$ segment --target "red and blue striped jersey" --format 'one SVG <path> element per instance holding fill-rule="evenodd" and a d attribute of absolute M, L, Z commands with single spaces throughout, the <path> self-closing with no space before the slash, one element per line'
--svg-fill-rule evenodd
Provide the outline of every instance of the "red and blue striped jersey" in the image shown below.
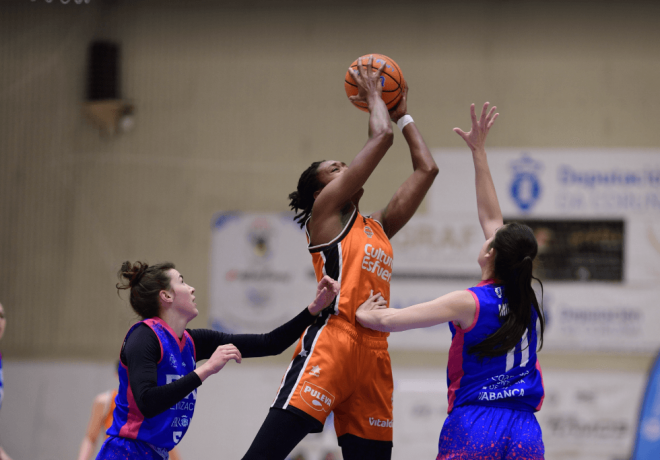
<path fill-rule="evenodd" d="M 532 321 L 518 344 L 504 355 L 490 358 L 480 358 L 467 352 L 471 347 L 479 343 L 497 330 L 502 325 L 501 318 L 509 312 L 502 285 L 495 284 L 493 280 L 486 280 L 469 289 L 476 302 L 476 309 L 473 322 L 469 328 L 461 329 L 450 322 L 449 326 L 452 333 L 452 341 L 449 353 L 447 372 L 448 398 L 448 414 L 456 407 L 469 404 L 533 411 L 540 410 L 544 397 L 544 390 L 541 369 L 537 359 L 537 333 L 536 326 L 538 318 L 536 312 L 532 309 Z"/>

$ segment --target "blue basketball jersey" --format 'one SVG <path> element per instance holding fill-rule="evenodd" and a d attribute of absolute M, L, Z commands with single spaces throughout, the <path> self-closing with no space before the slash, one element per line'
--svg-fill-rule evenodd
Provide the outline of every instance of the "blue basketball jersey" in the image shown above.
<path fill-rule="evenodd" d="M 163 448 L 168 451 L 175 447 L 184 436 L 192 418 L 196 401 L 197 390 L 195 390 L 168 410 L 154 417 L 145 418 L 139 410 L 135 401 L 129 382 L 128 368 L 121 362 L 118 369 L 119 379 L 119 387 L 116 399 L 116 407 L 113 413 L 113 423 L 106 433 L 111 436 L 140 440 L 158 448 Z M 152 318 L 135 324 L 126 335 L 126 340 L 136 327 L 142 323 L 148 325 L 155 333 L 161 345 L 161 357 L 157 366 L 157 385 L 161 386 L 172 382 L 184 376 L 195 369 L 196 363 L 194 343 L 188 332 L 184 331 L 183 337 L 180 342 L 169 325 L 159 318 Z"/>
<path fill-rule="evenodd" d="M 540 410 L 544 397 L 544 390 L 541 369 L 537 359 L 537 335 L 536 326 L 538 318 L 536 312 L 532 309 L 532 320 L 519 343 L 504 355 L 481 359 L 468 352 L 470 347 L 479 343 L 501 327 L 500 318 L 507 314 L 508 306 L 503 290 L 503 286 L 494 284 L 492 280 L 484 281 L 469 289 L 476 302 L 475 316 L 472 324 L 469 328 L 463 329 L 456 327 L 450 321 L 449 326 L 452 333 L 452 341 L 449 353 L 447 372 L 448 398 L 448 414 L 456 407 L 471 404 L 531 411 Z"/>
<path fill-rule="evenodd" d="M 3 378 L 2 361 L 2 356 L 0 352 L 0 408 L 2 405 L 2 403 L 4 395 Z"/>

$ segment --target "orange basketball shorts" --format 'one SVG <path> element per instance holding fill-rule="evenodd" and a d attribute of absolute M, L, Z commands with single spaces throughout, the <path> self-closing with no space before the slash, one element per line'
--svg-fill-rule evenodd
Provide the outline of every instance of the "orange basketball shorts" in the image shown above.
<path fill-rule="evenodd" d="M 381 441 L 393 441 L 393 412 L 392 405 L 393 383 L 390 358 L 385 337 L 375 337 L 359 333 L 353 325 L 335 316 L 323 320 L 318 320 L 303 333 L 271 407 L 303 412 L 323 424 L 330 412 L 334 411 L 337 437 L 348 433 L 365 439 Z"/>

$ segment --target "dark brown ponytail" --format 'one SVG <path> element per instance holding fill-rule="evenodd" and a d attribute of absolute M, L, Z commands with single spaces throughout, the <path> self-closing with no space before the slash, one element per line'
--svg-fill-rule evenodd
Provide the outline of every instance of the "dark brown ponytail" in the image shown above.
<path fill-rule="evenodd" d="M 534 279 L 541 285 L 541 296 L 543 296 L 543 286 L 540 280 L 533 276 L 533 261 L 539 249 L 532 230 L 526 225 L 514 222 L 506 225 L 498 230 L 491 244 L 496 251 L 494 265 L 496 278 L 503 283 L 503 300 L 508 304 L 508 311 L 499 317 L 502 323 L 500 328 L 477 345 L 470 347 L 469 352 L 482 357 L 493 357 L 503 355 L 516 346 L 522 338 L 526 330 L 536 328 L 532 313 L 532 307 L 535 311 L 540 325 L 538 335 L 539 345 L 538 349 L 542 348 L 545 323 L 544 315 L 531 284 Z"/>

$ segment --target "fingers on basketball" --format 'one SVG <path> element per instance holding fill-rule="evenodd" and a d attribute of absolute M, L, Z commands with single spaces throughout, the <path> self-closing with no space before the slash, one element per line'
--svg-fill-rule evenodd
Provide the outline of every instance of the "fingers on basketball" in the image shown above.
<path fill-rule="evenodd" d="M 373 54 L 372 68 L 381 71 L 380 82 L 382 89 L 381 97 L 385 103 L 388 110 L 395 109 L 402 97 L 406 83 L 400 68 L 396 62 L 389 57 L 379 54 Z M 366 101 L 354 100 L 358 93 L 358 87 L 349 69 L 345 76 L 345 81 L 344 85 L 346 94 L 350 101 L 359 109 L 368 113 L 368 106 Z M 351 64 L 350 69 L 358 71 L 358 58 Z M 363 66 L 368 60 L 370 55 L 363 55 L 361 59 Z"/>

